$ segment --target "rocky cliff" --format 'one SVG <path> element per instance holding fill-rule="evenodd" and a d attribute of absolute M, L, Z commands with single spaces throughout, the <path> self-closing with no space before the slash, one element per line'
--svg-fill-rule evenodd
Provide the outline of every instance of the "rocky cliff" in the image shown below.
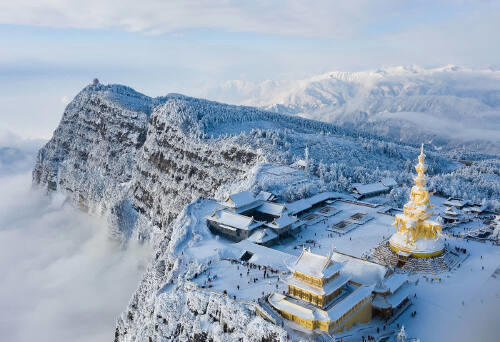
<path fill-rule="evenodd" d="M 150 238 L 156 249 L 151 264 L 125 312 L 118 321 L 115 341 L 168 341 L 173 340 L 196 341 L 261 341 L 284 340 L 286 336 L 283 330 L 254 315 L 252 307 L 216 293 L 200 291 L 188 279 L 208 266 L 195 263 L 184 256 L 182 247 L 194 236 L 209 234 L 204 223 L 197 219 L 198 204 L 207 196 L 220 198 L 232 190 L 246 188 L 251 182 L 252 172 L 262 163 L 291 163 L 304 155 L 306 149 L 311 162 L 310 171 L 318 175 L 321 181 L 312 186 L 308 184 L 295 184 L 297 191 L 288 191 L 294 195 L 306 195 L 320 190 L 345 189 L 351 181 L 373 181 L 382 176 L 396 176 L 406 165 L 405 160 L 417 152 L 412 147 L 366 138 L 324 123 L 263 111 L 250 107 L 233 106 L 172 94 L 159 98 L 151 98 L 119 85 L 98 85 L 85 87 L 67 107 L 60 124 L 50 141 L 40 150 L 33 174 L 33 182 L 51 191 L 67 193 L 75 204 L 92 213 L 108 216 L 114 232 L 121 238 Z M 430 172 L 439 172 L 441 165 L 438 158 L 429 153 Z M 271 190 L 273 185 L 265 182 L 252 185 L 254 190 L 262 189 Z"/>

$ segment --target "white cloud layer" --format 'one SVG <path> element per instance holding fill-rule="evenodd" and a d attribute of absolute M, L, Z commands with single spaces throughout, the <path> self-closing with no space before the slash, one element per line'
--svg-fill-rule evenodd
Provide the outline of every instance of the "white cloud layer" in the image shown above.
<path fill-rule="evenodd" d="M 144 265 L 151 251 L 145 246 L 131 245 L 124 249 L 108 238 L 105 223 L 78 210 L 66 203 L 64 197 L 56 196 L 50 198 L 40 191 L 31 189 L 31 173 L 25 172 L 0 176 L 0 274 L 0 304 L 0 336 L 2 341 L 109 341 L 113 340 L 115 320 L 126 306 L 142 275 Z"/>
<path fill-rule="evenodd" d="M 344 1 L 330 1 L 326 0 L 312 1 L 288 0 L 262 1 L 215 0 L 211 1 L 189 0 L 146 0 L 142 1 L 128 0 L 113 0 L 109 1 L 93 0 L 82 1 L 74 0 L 19 0 L 17 1 L 3 1 L 0 5 L 0 22 L 6 24 L 99 29 L 104 28 L 115 28 L 136 32 L 161 33 L 203 28 L 224 30 L 234 32 L 252 32 L 283 35 L 338 38 L 354 37 L 360 33 L 382 31 L 389 32 L 396 27 L 402 28 L 420 23 L 424 24 L 450 17 L 463 11 L 468 15 L 475 15 L 477 9 L 493 9 L 494 1 L 451 1 L 447 0 L 433 1 L 403 2 L 395 0 L 377 1 L 362 0 Z"/>
<path fill-rule="evenodd" d="M 314 36 L 333 35 L 344 35 L 352 32 L 355 27 L 374 23 L 377 19 L 371 14 L 379 12 L 380 6 L 372 1 L 364 0 L 345 2 L 319 1 L 230 1 L 224 0 L 208 1 L 164 1 L 160 0 L 138 1 L 109 1 L 89 0 L 84 2 L 73 0 L 42 0 L 36 1 L 22 0 L 14 2 L 4 1 L 0 6 L 0 22 L 11 24 L 21 24 L 57 27 L 96 28 L 118 28 L 130 31 L 143 31 L 153 33 L 173 32 L 185 29 L 207 28 L 241 32 L 252 32 Z M 389 1 L 389 6 L 397 8 L 397 1 Z"/>

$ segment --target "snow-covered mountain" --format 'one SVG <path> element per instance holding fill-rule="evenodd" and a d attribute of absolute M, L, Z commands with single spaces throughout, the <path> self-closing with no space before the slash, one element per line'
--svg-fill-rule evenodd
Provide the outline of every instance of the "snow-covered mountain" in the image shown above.
<path fill-rule="evenodd" d="M 455 66 L 430 69 L 411 66 L 409 67 L 395 67 L 363 72 L 332 72 L 302 80 L 280 81 L 267 81 L 259 83 L 240 81 L 229 81 L 208 92 L 210 98 L 235 103 L 260 107 L 277 112 L 296 115 L 355 128 L 378 135 L 389 137 L 406 142 L 419 140 L 434 144 L 435 146 L 452 148 L 464 144 L 488 152 L 499 153 L 500 147 L 500 71 L 492 70 L 473 70 Z"/>
<path fill-rule="evenodd" d="M 382 139 L 375 139 L 357 131 L 322 122 L 260 110 L 253 107 L 235 106 L 174 94 L 154 99 L 121 85 L 93 85 L 83 89 L 67 107 L 61 121 L 52 138 L 39 152 L 32 182 L 49 190 L 67 194 L 74 204 L 90 212 L 106 216 L 116 235 L 124 238 L 151 239 L 155 249 L 151 264 L 127 308 L 118 321 L 115 341 L 166 341 L 170 340 L 213 341 L 285 341 L 285 331 L 256 316 L 243 304 L 220 294 L 202 291 L 186 282 L 196 273 L 203 271 L 208 266 L 193 263 L 182 255 L 178 246 L 186 245 L 191 237 L 200 234 L 200 223 L 194 213 L 206 197 L 222 198 L 234 190 L 276 190 L 270 182 L 254 183 L 255 172 L 264 164 L 290 164 L 303 157 L 307 149 L 310 174 L 318 176 L 315 182 L 297 184 L 295 189 L 281 187 L 284 197 L 288 192 L 303 197 L 324 190 L 339 191 L 348 190 L 353 182 L 371 182 L 387 176 L 395 177 L 400 183 L 412 183 L 412 160 L 418 153 L 418 147 Z M 445 154 L 429 147 L 426 153 L 431 186 L 444 194 L 479 199 L 496 199 L 500 193 L 498 182 L 498 161 L 486 159 L 480 155 L 471 155 L 477 161 L 471 166 L 462 165 L 451 159 L 462 157 L 463 153 Z"/>

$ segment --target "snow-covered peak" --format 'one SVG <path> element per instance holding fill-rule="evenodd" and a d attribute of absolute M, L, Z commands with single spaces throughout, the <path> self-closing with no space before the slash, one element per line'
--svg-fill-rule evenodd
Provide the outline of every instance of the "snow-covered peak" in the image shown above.
<path fill-rule="evenodd" d="M 82 101 L 94 98 L 98 98 L 111 104 L 127 110 L 143 112 L 147 114 L 150 114 L 155 106 L 165 101 L 165 97 L 152 98 L 124 85 L 114 84 L 105 85 L 100 83 L 95 85 L 89 85 L 81 90 L 70 104 L 74 106 L 80 106 Z"/>
<path fill-rule="evenodd" d="M 237 81 L 230 81 L 211 91 L 208 96 L 219 100 L 264 108 L 272 111 L 301 116 L 313 119 L 366 130 L 370 133 L 408 142 L 415 140 L 430 142 L 439 140 L 441 144 L 450 144 L 454 146 L 465 142 L 480 141 L 491 151 L 495 151 L 491 144 L 500 144 L 497 132 L 500 127 L 500 71 L 491 69 L 476 70 L 454 65 L 432 68 L 425 68 L 414 65 L 389 67 L 373 70 L 354 72 L 334 71 L 298 80 L 253 82 Z"/>

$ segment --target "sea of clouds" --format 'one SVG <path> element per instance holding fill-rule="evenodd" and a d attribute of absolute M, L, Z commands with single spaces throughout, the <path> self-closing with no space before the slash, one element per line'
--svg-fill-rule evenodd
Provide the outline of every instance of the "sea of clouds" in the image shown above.
<path fill-rule="evenodd" d="M 115 320 L 125 308 L 142 275 L 150 253 L 149 246 L 130 242 L 126 247 L 110 239 L 105 221 L 101 218 L 91 216 L 71 206 L 64 196 L 58 194 L 49 196 L 40 189 L 34 189 L 31 184 L 31 170 L 40 141 L 25 141 L 0 131 L 0 223 L 0 340 L 7 341 L 108 341 L 113 340 Z"/>

